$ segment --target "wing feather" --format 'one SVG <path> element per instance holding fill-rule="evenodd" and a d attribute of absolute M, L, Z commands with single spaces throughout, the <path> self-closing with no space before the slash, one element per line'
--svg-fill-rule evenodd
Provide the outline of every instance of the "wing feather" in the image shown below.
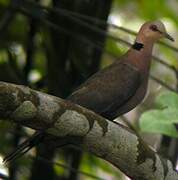
<path fill-rule="evenodd" d="M 92 76 L 85 82 L 75 91 L 67 98 L 71 101 L 82 106 L 92 110 L 101 115 L 108 118 L 108 116 L 118 110 L 119 107 L 130 99 L 135 94 L 141 83 L 141 75 L 137 68 L 125 63 L 120 63 L 116 65 L 114 64 L 105 69 L 102 70 Z"/>

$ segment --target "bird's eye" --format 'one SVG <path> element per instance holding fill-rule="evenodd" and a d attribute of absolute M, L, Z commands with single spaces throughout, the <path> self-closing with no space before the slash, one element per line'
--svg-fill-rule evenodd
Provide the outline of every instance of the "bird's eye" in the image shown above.
<path fill-rule="evenodd" d="M 151 25 L 150 28 L 152 31 L 158 31 L 158 29 L 156 25 Z"/>

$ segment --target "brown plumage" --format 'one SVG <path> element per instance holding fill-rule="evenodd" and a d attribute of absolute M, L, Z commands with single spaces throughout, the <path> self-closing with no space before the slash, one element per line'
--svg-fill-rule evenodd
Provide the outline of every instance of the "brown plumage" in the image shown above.
<path fill-rule="evenodd" d="M 95 74 L 84 83 L 75 91 L 67 99 L 86 108 L 90 109 L 106 118 L 112 120 L 116 117 L 122 114 L 122 113 L 118 111 L 125 103 L 129 101 L 129 100 L 136 92 L 141 83 L 141 75 L 137 68 L 131 66 L 130 64 L 117 61 L 117 62 L 113 64 L 107 68 L 102 70 Z M 119 86 L 116 85 L 119 84 Z"/>
<path fill-rule="evenodd" d="M 137 36 L 134 44 L 130 50 L 118 60 L 114 63 L 108 67 L 98 72 L 92 76 L 70 95 L 67 99 L 74 103 L 78 104 L 86 108 L 90 109 L 99 114 L 111 120 L 129 111 L 138 105 L 143 99 L 145 95 L 147 88 L 150 67 L 152 51 L 154 43 L 160 39 L 161 37 L 165 37 L 173 41 L 172 37 L 168 35 L 164 26 L 160 21 L 154 21 L 143 24 Z M 24 154 L 24 152 L 27 148 L 27 151 L 32 147 L 39 143 L 43 137 L 41 133 L 36 134 L 27 140 L 14 151 L 5 158 L 4 161 L 9 161 L 15 158 L 20 155 Z"/>
<path fill-rule="evenodd" d="M 128 112 L 138 105 L 143 99 L 146 93 L 148 81 L 151 59 L 152 51 L 154 43 L 160 39 L 161 37 L 165 37 L 173 41 L 173 38 L 167 34 L 166 30 L 162 22 L 158 21 L 148 22 L 143 25 L 142 26 L 138 34 L 135 43 L 141 45 L 140 47 L 134 46 L 124 55 L 118 60 L 114 63 L 108 67 L 98 72 L 91 77 L 78 88 L 75 92 L 70 95 L 68 99 L 75 103 L 92 110 L 108 119 L 112 120 L 117 117 L 123 114 Z"/>

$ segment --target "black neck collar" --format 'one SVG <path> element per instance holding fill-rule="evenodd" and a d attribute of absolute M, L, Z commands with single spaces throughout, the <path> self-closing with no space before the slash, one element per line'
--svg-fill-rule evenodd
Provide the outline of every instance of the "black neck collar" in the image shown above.
<path fill-rule="evenodd" d="M 144 48 L 144 44 L 136 42 L 132 45 L 132 48 L 139 51 L 143 48 Z"/>

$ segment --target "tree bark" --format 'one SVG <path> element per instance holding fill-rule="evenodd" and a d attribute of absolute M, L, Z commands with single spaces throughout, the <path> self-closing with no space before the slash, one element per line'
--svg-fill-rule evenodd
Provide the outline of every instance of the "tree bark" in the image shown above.
<path fill-rule="evenodd" d="M 135 180 L 159 180 L 174 180 L 178 179 L 178 173 L 173 170 L 171 162 L 166 159 L 164 159 L 145 144 L 139 137 L 126 127 L 112 122 L 98 115 L 91 111 L 62 99 L 33 90 L 29 88 L 8 83 L 0 82 L 0 119 L 7 120 L 38 130 L 45 130 L 46 133 L 60 139 L 70 139 L 70 143 L 80 147 L 85 150 L 103 159 L 108 161 L 125 173 L 126 175 Z"/>

